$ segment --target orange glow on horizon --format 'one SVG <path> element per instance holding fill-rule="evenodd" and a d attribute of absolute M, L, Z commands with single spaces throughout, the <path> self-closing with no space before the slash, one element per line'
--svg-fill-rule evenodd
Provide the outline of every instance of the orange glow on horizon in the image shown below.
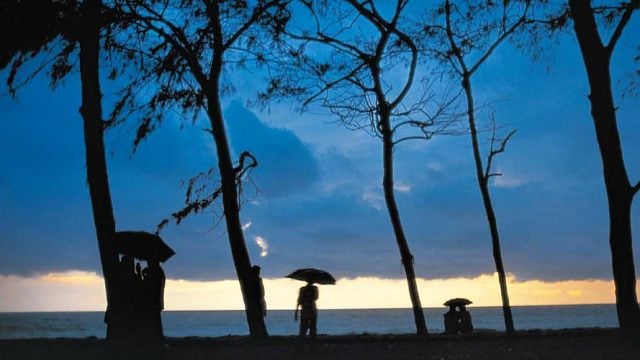
<path fill-rule="evenodd" d="M 0 308 L 1 312 L 20 311 L 101 311 L 106 307 L 103 278 L 93 272 L 71 271 L 58 273 L 50 273 L 35 277 L 0 276 L 0 292 L 3 298 Z M 613 282 L 608 280 L 568 280 L 551 282 L 538 280 L 519 281 L 512 275 L 507 278 L 511 305 L 544 305 L 613 303 L 615 299 Z M 411 305 L 407 293 L 406 280 L 368 277 L 341 278 L 334 286 L 320 286 L 320 298 L 317 306 L 322 309 L 390 308 L 405 308 Z M 165 297 L 166 310 L 243 310 L 243 304 L 238 282 L 234 280 L 208 281 L 197 281 L 178 279 L 169 279 L 166 284 Z M 473 306 L 501 306 L 497 275 L 484 274 L 473 278 L 416 279 L 424 307 L 441 307 L 443 302 L 452 297 L 465 297 L 474 301 Z M 268 309 L 293 309 L 301 282 L 289 279 L 268 279 L 264 280 Z"/>

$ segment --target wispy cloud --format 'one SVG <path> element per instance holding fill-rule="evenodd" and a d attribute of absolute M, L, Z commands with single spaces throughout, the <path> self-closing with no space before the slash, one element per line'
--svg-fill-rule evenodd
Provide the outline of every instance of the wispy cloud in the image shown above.
<path fill-rule="evenodd" d="M 362 195 L 362 200 L 377 210 L 382 210 L 384 202 L 384 198 L 383 197 L 379 192 L 367 191 Z"/>
<path fill-rule="evenodd" d="M 252 222 L 250 221 L 248 222 L 242 226 L 242 230 L 245 231 L 251 227 L 252 226 Z"/>
<path fill-rule="evenodd" d="M 500 169 L 496 172 L 503 175 L 494 177 L 493 184 L 494 186 L 504 188 L 514 188 L 519 187 L 528 183 L 532 180 L 525 177 L 526 176 L 521 176 L 515 175 L 511 173 L 503 173 Z"/>
<path fill-rule="evenodd" d="M 260 236 L 256 236 L 255 235 L 254 240 L 258 246 L 261 250 L 260 256 L 262 257 L 266 257 L 268 255 L 269 245 L 266 239 Z"/>
<path fill-rule="evenodd" d="M 400 182 L 396 182 L 396 184 L 394 184 L 394 189 L 399 192 L 404 193 L 408 193 L 411 191 L 412 187 L 411 185 L 404 183 Z"/>

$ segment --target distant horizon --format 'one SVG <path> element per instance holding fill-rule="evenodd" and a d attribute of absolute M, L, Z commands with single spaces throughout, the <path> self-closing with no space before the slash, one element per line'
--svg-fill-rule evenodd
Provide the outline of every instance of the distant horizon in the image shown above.
<path fill-rule="evenodd" d="M 103 278 L 95 272 L 72 271 L 45 274 L 38 277 L 0 276 L 0 293 L 6 294 L 0 306 L 0 312 L 83 312 L 104 311 L 106 304 Z M 511 294 L 511 306 L 607 305 L 615 303 L 613 280 L 598 279 L 549 281 L 531 280 L 520 280 L 511 273 L 508 277 Z M 405 294 L 406 282 L 401 278 L 358 277 L 352 278 L 337 278 L 337 285 L 319 285 L 320 295 L 317 308 L 326 310 L 383 309 L 402 309 L 411 307 Z M 168 278 L 165 293 L 165 311 L 244 311 L 242 298 L 237 280 L 198 281 Z M 444 308 L 443 303 L 450 298 L 463 297 L 473 301 L 472 307 L 500 307 L 500 300 L 495 273 L 466 278 L 416 279 L 421 293 L 423 308 Z M 264 284 L 268 310 L 293 310 L 298 289 L 305 283 L 289 279 L 265 277 Z M 47 294 L 42 297 L 33 294 Z"/>
<path fill-rule="evenodd" d="M 559 304 L 537 305 L 512 305 L 511 308 L 536 307 L 562 307 L 585 306 L 592 306 L 615 305 L 615 303 L 588 303 L 586 304 Z M 103 310 L 98 310 L 60 311 L 51 310 L 53 311 L 0 311 L 0 314 L 21 313 L 90 313 L 100 313 L 105 311 Z M 339 308 L 341 309 L 333 308 L 327 309 L 319 308 L 318 311 L 336 311 L 359 310 L 412 310 L 412 307 L 401 307 L 399 308 Z M 239 309 L 232 309 L 226 310 L 222 309 L 210 310 L 205 309 L 201 310 L 163 310 L 166 312 L 245 312 L 245 310 Z M 481 306 L 476 306 L 473 304 L 467 306 L 467 308 L 501 308 L 501 305 Z M 441 308 L 445 310 L 445 306 L 438 307 L 432 306 L 427 306 L 422 309 L 437 309 Z M 267 311 L 294 311 L 294 309 L 271 309 Z"/>

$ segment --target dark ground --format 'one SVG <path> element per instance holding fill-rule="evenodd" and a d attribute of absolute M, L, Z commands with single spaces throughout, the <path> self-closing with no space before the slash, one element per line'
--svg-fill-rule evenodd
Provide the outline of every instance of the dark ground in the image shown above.
<path fill-rule="evenodd" d="M 169 347 L 158 350 L 150 349 L 124 349 L 115 347 L 97 339 L 52 339 L 0 340 L 0 359 L 85 359 L 89 360 L 112 359 L 237 359 L 343 359 L 347 360 L 368 359 L 570 359 L 640 359 L 640 346 L 626 343 L 621 340 L 615 329 L 571 329 L 551 331 L 522 331 L 510 339 L 498 332 L 480 331 L 471 335 L 454 337 L 435 334 L 428 339 L 420 339 L 413 335 L 379 335 L 321 336 L 314 342 L 300 342 L 296 337 L 276 337 L 260 342 L 251 341 L 246 337 L 194 338 L 169 338 L 166 342 Z"/>

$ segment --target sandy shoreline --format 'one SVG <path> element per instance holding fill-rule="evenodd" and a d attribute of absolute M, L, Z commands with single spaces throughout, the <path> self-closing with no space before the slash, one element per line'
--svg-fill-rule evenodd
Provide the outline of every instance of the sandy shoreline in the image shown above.
<path fill-rule="evenodd" d="M 640 359 L 640 347 L 622 342 L 616 329 L 566 329 L 562 330 L 543 330 L 522 331 L 509 340 L 503 333 L 492 331 L 480 331 L 470 335 L 453 337 L 434 333 L 427 341 L 410 334 L 396 335 L 378 335 L 320 336 L 315 342 L 298 340 L 295 336 L 276 336 L 264 341 L 251 341 L 247 336 L 234 336 L 211 338 L 188 337 L 167 339 L 168 348 L 159 350 L 151 349 L 123 349 L 114 347 L 100 339 L 46 339 L 0 340 L 0 359 L 108 359 L 117 358 L 152 359 L 156 358 L 175 359 L 341 359 L 349 360 L 368 359 Z"/>

